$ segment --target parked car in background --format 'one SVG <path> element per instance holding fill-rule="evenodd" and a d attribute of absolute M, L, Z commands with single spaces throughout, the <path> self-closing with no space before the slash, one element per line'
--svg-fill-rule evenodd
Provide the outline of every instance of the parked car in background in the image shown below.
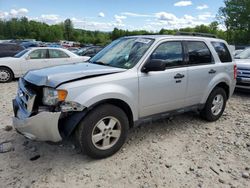
<path fill-rule="evenodd" d="M 245 89 L 250 90 L 250 48 L 247 48 L 235 57 L 235 60 L 237 64 L 237 70 L 238 68 L 237 75 L 237 81 L 236 88 L 239 89 Z"/>
<path fill-rule="evenodd" d="M 20 43 L 20 45 L 26 48 L 34 47 L 38 47 L 39 46 L 38 43 L 30 41 L 26 41 L 28 42 L 24 42 Z"/>
<path fill-rule="evenodd" d="M 233 54 L 234 56 L 235 57 L 240 54 L 240 53 L 244 51 L 244 49 L 237 49 L 239 50 L 235 50 Z"/>
<path fill-rule="evenodd" d="M 83 56 L 87 56 L 92 57 L 96 55 L 97 53 L 103 49 L 103 47 L 99 46 L 90 46 L 88 47 L 84 47 L 78 50 L 77 53 L 78 55 Z"/>
<path fill-rule="evenodd" d="M 25 49 L 24 47 L 18 44 L 12 43 L 0 43 L 0 58 L 3 57 L 12 57 L 19 52 Z"/>
<path fill-rule="evenodd" d="M 76 54 L 77 54 L 77 53 L 79 49 L 78 47 L 71 47 L 67 48 L 68 50 Z"/>
<path fill-rule="evenodd" d="M 49 47 L 58 48 L 62 48 L 62 46 L 58 43 L 48 43 L 43 46 Z"/>
<path fill-rule="evenodd" d="M 14 127 L 22 134 L 28 138 L 34 140 L 58 142 L 74 133 L 75 137 L 84 153 L 94 158 L 105 158 L 117 152 L 125 142 L 129 129 L 141 122 L 150 121 L 154 118 L 167 117 L 193 110 L 200 112 L 201 116 L 208 121 L 216 121 L 222 116 L 228 100 L 233 93 L 236 82 L 236 65 L 225 41 L 215 38 L 179 36 L 157 36 L 150 35 L 146 36 L 134 36 L 117 39 L 91 59 L 88 63 L 60 66 L 38 70 L 28 72 L 19 82 L 17 95 L 13 102 L 14 113 L 13 122 Z"/>
<path fill-rule="evenodd" d="M 55 48 L 39 47 L 34 48 L 26 49 L 20 52 L 13 57 L 0 58 L 0 81 L 1 83 L 6 82 L 10 82 L 13 78 L 17 78 L 23 76 L 27 71 L 37 69 L 54 66 L 59 65 L 77 63 L 86 61 L 90 58 L 89 57 L 83 56 L 79 56 L 65 49 Z"/>

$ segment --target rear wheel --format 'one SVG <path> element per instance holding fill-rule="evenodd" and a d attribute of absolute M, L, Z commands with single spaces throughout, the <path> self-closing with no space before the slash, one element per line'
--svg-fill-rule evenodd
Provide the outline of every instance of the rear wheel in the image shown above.
<path fill-rule="evenodd" d="M 12 72 L 9 68 L 4 67 L 0 67 L 0 83 L 4 83 L 12 81 L 12 80 L 14 76 Z"/>
<path fill-rule="evenodd" d="M 118 151 L 121 148 L 125 141 L 127 136 L 129 125 L 128 119 L 126 115 L 123 110 L 118 107 L 113 105 L 106 104 L 98 107 L 93 110 L 83 119 L 78 128 L 77 133 L 77 139 L 83 151 L 88 155 L 93 158 L 104 158 L 112 155 Z"/>
<path fill-rule="evenodd" d="M 204 108 L 201 112 L 201 116 L 208 121 L 215 121 L 219 119 L 223 113 L 226 105 L 227 98 L 226 93 L 224 89 L 217 87 L 219 88 L 215 88 L 211 93 L 208 98 Z"/>

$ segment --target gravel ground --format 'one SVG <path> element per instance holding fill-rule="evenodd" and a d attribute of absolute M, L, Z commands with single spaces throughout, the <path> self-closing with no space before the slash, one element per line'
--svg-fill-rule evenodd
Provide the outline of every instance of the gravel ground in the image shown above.
<path fill-rule="evenodd" d="M 41 142 L 28 141 L 22 136 L 18 134 L 13 130 L 8 131 L 4 128 L 11 123 L 12 110 L 11 99 L 15 97 L 17 83 L 0 84 L 0 97 L 1 101 L 0 116 L 0 142 L 10 141 L 16 150 L 5 153 L 0 153 L 0 187 L 97 187 L 141 187 L 145 188 L 164 187 L 232 187 L 250 187 L 250 94 L 244 93 L 236 93 L 231 99 L 228 104 L 225 112 L 221 119 L 216 122 L 210 123 L 201 120 L 197 114 L 193 113 L 189 113 L 175 117 L 169 120 L 162 120 L 145 124 L 131 130 L 127 141 L 123 148 L 116 154 L 109 158 L 101 160 L 93 160 L 79 153 L 79 148 L 75 147 L 72 141 L 67 141 L 57 144 L 52 144 Z"/>

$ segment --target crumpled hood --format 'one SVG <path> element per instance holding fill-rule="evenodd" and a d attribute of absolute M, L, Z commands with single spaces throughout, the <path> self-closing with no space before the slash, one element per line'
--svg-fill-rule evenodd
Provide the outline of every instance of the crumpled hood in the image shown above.
<path fill-rule="evenodd" d="M 79 79 L 83 79 L 87 77 L 94 76 L 102 75 L 121 72 L 126 71 L 126 69 L 117 68 L 89 63 L 78 63 L 76 64 L 64 65 L 47 68 L 37 70 L 29 71 L 24 77 L 25 80 L 29 82 L 38 86 L 45 86 L 52 87 L 54 88 L 63 83 Z"/>
<path fill-rule="evenodd" d="M 250 59 L 235 59 L 236 65 L 237 63 L 237 68 L 240 69 L 250 69 Z"/>

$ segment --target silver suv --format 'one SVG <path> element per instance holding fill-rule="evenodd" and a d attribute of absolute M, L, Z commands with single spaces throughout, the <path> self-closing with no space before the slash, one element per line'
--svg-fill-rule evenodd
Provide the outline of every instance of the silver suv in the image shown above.
<path fill-rule="evenodd" d="M 198 110 L 203 118 L 209 121 L 215 121 L 222 115 L 227 101 L 234 91 L 236 80 L 236 66 L 233 61 L 226 42 L 219 39 L 213 38 L 182 36 L 164 36 L 142 36 L 124 37 L 114 41 L 86 63 L 82 63 L 71 65 L 66 65 L 31 71 L 19 80 L 17 96 L 13 101 L 14 114 L 13 123 L 17 131 L 29 139 L 58 142 L 74 133 L 82 149 L 90 156 L 94 158 L 102 158 L 110 156 L 119 150 L 125 142 L 129 129 L 143 121 L 158 117 L 166 117 L 192 110 Z"/>

